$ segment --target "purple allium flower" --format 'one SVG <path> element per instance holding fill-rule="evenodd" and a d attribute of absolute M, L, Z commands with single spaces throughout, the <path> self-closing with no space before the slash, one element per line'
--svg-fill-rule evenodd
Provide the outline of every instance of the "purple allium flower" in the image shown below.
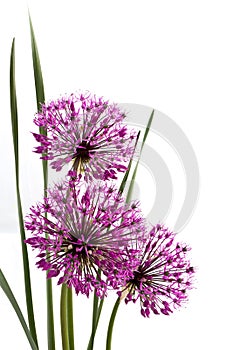
<path fill-rule="evenodd" d="M 49 270 L 48 278 L 60 275 L 58 284 L 65 283 L 69 286 L 73 286 L 77 294 L 80 292 L 87 295 L 94 289 L 99 297 L 103 297 L 106 293 L 108 287 L 117 288 L 132 276 L 132 272 L 138 262 L 132 249 L 132 259 L 126 259 L 126 247 L 131 241 L 141 235 L 144 230 L 144 223 L 138 203 L 125 204 L 124 200 L 115 189 L 104 184 L 99 186 L 94 185 L 88 186 L 83 194 L 74 179 L 57 185 L 52 189 L 47 190 L 47 196 L 44 201 L 31 208 L 31 212 L 25 223 L 26 229 L 32 232 L 33 236 L 25 241 L 35 249 L 39 250 L 37 266 L 44 270 Z M 104 272 L 101 277 L 99 271 Z"/>
<path fill-rule="evenodd" d="M 71 169 L 79 173 L 84 173 L 86 181 L 91 181 L 93 178 L 102 180 L 117 179 L 116 172 L 123 172 L 127 170 L 126 162 L 130 159 L 134 151 L 134 141 L 136 134 L 134 130 L 130 130 L 122 123 L 125 116 L 123 112 L 116 104 L 110 104 L 102 98 L 98 98 L 89 94 L 85 95 L 81 94 L 77 95 L 72 94 L 42 106 L 42 111 L 35 116 L 34 123 L 40 127 L 44 127 L 47 131 L 47 136 L 33 133 L 34 137 L 40 144 L 35 150 L 36 153 L 43 153 L 42 159 L 52 160 L 51 166 L 59 172 L 65 164 L 71 163 Z"/>
<path fill-rule="evenodd" d="M 192 288 L 192 278 L 194 273 L 194 269 L 186 257 L 187 252 L 190 250 L 186 245 L 174 242 L 175 234 L 171 232 L 165 227 L 161 225 L 157 225 L 149 232 L 149 237 L 143 247 L 142 252 L 139 257 L 139 263 L 134 272 L 134 277 L 128 281 L 125 288 L 117 294 L 122 298 L 125 298 L 126 305 L 130 301 L 136 302 L 140 298 L 141 310 L 141 314 L 145 317 L 149 317 L 151 311 L 155 314 L 161 313 L 168 315 L 174 311 L 171 310 L 177 306 L 181 306 L 181 303 L 187 299 L 187 290 Z"/>

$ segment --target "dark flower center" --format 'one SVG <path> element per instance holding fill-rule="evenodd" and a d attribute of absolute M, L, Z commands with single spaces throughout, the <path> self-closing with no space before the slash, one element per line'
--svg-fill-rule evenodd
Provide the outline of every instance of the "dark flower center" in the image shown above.
<path fill-rule="evenodd" d="M 143 274 L 142 273 L 138 271 L 134 271 L 134 280 L 139 281 L 143 278 Z"/>
<path fill-rule="evenodd" d="M 90 144 L 90 143 L 86 141 L 82 141 L 76 149 L 76 153 L 74 154 L 73 158 L 80 158 L 82 162 L 86 162 L 90 160 L 90 155 L 89 153 L 91 149 Z"/>
<path fill-rule="evenodd" d="M 146 282 L 146 278 L 144 276 L 142 272 L 138 271 L 134 271 L 134 275 L 132 279 L 128 281 L 130 285 L 134 285 L 138 288 L 140 287 L 140 283 L 142 282 Z"/>
<path fill-rule="evenodd" d="M 91 156 L 95 153 L 94 148 L 94 146 L 92 146 L 91 147 L 90 142 L 83 140 L 76 149 L 76 151 L 72 158 L 73 160 L 74 158 L 73 169 L 73 170 L 81 172 L 82 170 L 83 172 L 83 163 L 88 163 L 91 158 Z"/>
<path fill-rule="evenodd" d="M 77 241 L 78 242 L 64 242 L 64 250 L 67 254 L 71 254 L 73 256 L 77 256 L 83 263 L 85 265 L 88 263 L 90 263 L 91 259 L 90 259 L 95 249 L 95 247 L 88 245 L 85 243 Z"/>

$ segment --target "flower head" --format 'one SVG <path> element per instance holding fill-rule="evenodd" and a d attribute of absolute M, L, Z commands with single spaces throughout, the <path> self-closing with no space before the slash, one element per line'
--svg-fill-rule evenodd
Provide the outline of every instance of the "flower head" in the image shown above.
<path fill-rule="evenodd" d="M 187 290 L 191 288 L 192 277 L 194 273 L 194 269 L 190 264 L 189 260 L 186 259 L 186 255 L 189 249 L 186 245 L 173 242 L 176 235 L 161 225 L 157 225 L 149 232 L 149 237 L 143 247 L 142 252 L 139 256 L 139 263 L 134 272 L 134 277 L 128 281 L 123 291 L 118 293 L 121 298 L 125 298 L 126 304 L 130 301 L 136 302 L 139 298 L 141 306 L 141 314 L 145 317 L 149 317 L 151 311 L 155 314 L 164 313 L 162 314 L 169 315 L 174 307 L 179 306 L 187 299 Z"/>
<path fill-rule="evenodd" d="M 80 292 L 87 295 L 94 289 L 99 297 L 104 297 L 109 286 L 115 288 L 131 277 L 137 261 L 133 250 L 133 259 L 127 259 L 125 248 L 131 241 L 141 235 L 144 229 L 144 222 L 137 202 L 126 206 L 123 199 L 114 188 L 105 185 L 87 187 L 84 193 L 77 185 L 76 181 L 71 180 L 57 185 L 53 189 L 49 189 L 43 203 L 38 203 L 31 211 L 25 223 L 26 229 L 32 232 L 33 236 L 25 241 L 35 249 L 39 250 L 37 266 L 45 270 L 49 270 L 47 278 L 61 275 L 58 284 L 64 283 L 75 288 L 76 293 Z M 99 271 L 104 272 L 101 277 Z"/>
<path fill-rule="evenodd" d="M 109 102 L 91 95 L 76 95 L 72 94 L 42 106 L 42 111 L 38 114 L 34 120 L 35 124 L 47 130 L 47 135 L 32 133 L 41 146 L 36 147 L 35 152 L 43 154 L 41 159 L 52 160 L 51 166 L 59 172 L 65 164 L 72 163 L 71 168 L 78 173 L 84 173 L 86 182 L 95 179 L 105 180 L 112 179 L 117 179 L 116 172 L 123 172 L 127 170 L 126 163 L 131 157 L 134 151 L 134 140 L 136 136 L 135 131 L 129 129 L 122 123 L 125 115 L 116 104 L 109 104 Z"/>

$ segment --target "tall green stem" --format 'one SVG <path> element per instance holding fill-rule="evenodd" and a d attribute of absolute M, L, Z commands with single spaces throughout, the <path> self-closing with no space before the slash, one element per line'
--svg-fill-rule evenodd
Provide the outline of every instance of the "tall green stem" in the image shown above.
<path fill-rule="evenodd" d="M 68 307 L 67 303 L 68 289 L 66 284 L 63 284 L 61 290 L 60 310 L 61 333 L 62 341 L 62 349 L 65 350 L 70 350 L 69 338 L 68 323 Z"/>
<path fill-rule="evenodd" d="M 94 342 L 94 340 L 98 324 L 101 313 L 102 308 L 103 306 L 104 298 L 101 299 L 100 306 L 99 303 L 99 299 L 95 290 L 94 292 L 93 305 L 92 323 L 92 327 L 90 339 L 88 345 L 87 350 L 93 350 Z M 101 275 L 101 271 L 102 270 L 98 269 L 97 276 L 98 279 L 100 279 Z"/>
<path fill-rule="evenodd" d="M 55 350 L 55 343 L 54 324 L 53 305 L 53 300 L 52 283 L 51 279 L 47 279 L 46 282 L 46 287 L 47 307 L 47 326 L 48 346 L 48 350 Z"/>
<path fill-rule="evenodd" d="M 112 335 L 114 323 L 117 312 L 121 301 L 119 297 L 118 297 L 113 308 L 109 323 L 108 328 L 107 335 L 106 346 L 106 350 L 111 350 Z"/>
<path fill-rule="evenodd" d="M 70 350 L 74 350 L 74 332 L 73 315 L 73 292 L 72 287 L 70 288 L 68 288 L 67 297 L 67 304 L 68 322 L 68 332 L 69 340 Z"/>
<path fill-rule="evenodd" d="M 92 322 L 92 330 L 90 338 L 88 345 L 87 350 L 93 350 L 95 336 L 97 329 L 101 313 L 104 301 L 104 298 L 102 298 L 98 306 L 98 301 L 97 304 L 97 308 L 95 308 L 95 300 L 94 303 L 93 313 Z M 96 298 L 98 298 L 97 295 Z"/>

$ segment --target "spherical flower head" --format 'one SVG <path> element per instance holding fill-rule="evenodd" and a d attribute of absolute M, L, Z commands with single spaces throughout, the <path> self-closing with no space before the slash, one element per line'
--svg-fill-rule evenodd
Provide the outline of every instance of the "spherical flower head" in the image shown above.
<path fill-rule="evenodd" d="M 25 242 L 31 245 L 33 249 L 39 249 L 37 266 L 44 270 L 49 270 L 47 278 L 59 276 L 58 284 L 66 283 L 69 287 L 73 286 L 77 294 L 80 292 L 88 296 L 93 289 L 100 298 L 106 294 L 108 287 L 117 288 L 134 274 L 132 269 L 136 267 L 137 261 L 133 250 L 133 259 L 126 259 L 126 247 L 144 231 L 144 223 L 138 203 L 125 204 L 124 200 L 115 189 L 104 184 L 99 186 L 94 185 L 88 186 L 84 191 L 72 177 L 68 180 L 47 191 L 47 196 L 44 201 L 31 208 L 31 212 L 28 216 L 25 223 L 26 229 L 32 232 L 32 237 L 28 238 Z"/>
<path fill-rule="evenodd" d="M 187 253 L 190 249 L 185 244 L 175 243 L 175 234 L 170 231 L 163 225 L 156 225 L 150 232 L 148 237 L 143 247 L 142 252 L 139 256 L 139 263 L 133 274 L 135 276 L 129 280 L 123 290 L 117 294 L 123 299 L 124 297 L 126 304 L 131 301 L 136 302 L 139 298 L 141 306 L 141 314 L 145 317 L 149 317 L 151 311 L 155 314 L 163 314 L 168 315 L 173 312 L 173 309 L 182 304 L 187 298 L 187 290 L 192 289 L 192 278 L 194 274 L 194 268 L 190 265 L 190 261 L 186 257 Z"/>
<path fill-rule="evenodd" d="M 98 98 L 89 94 L 72 94 L 42 106 L 42 111 L 36 115 L 34 120 L 35 124 L 47 130 L 47 135 L 33 133 L 35 139 L 41 144 L 35 148 L 35 152 L 42 154 L 41 159 L 52 160 L 51 167 L 59 171 L 65 166 L 69 164 L 70 168 L 79 174 L 83 173 L 86 181 L 99 180 L 117 179 L 117 173 L 127 171 L 127 163 L 133 154 L 136 135 L 135 131 L 128 128 L 123 122 L 125 115 L 121 109 L 115 104 L 111 104 L 102 98 Z"/>

